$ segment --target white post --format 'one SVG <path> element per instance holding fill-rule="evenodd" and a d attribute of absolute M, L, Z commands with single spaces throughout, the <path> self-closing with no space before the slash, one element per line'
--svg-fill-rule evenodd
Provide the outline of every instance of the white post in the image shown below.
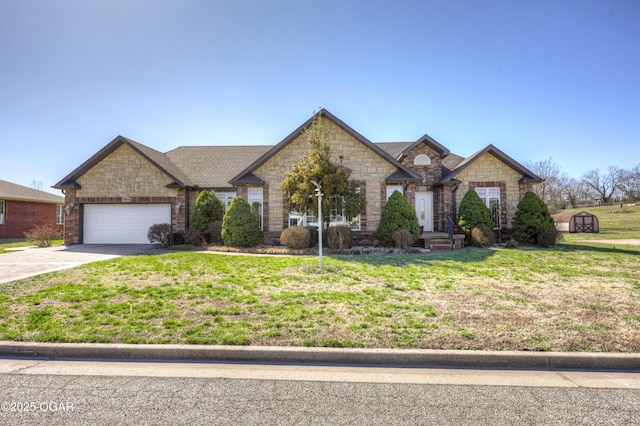
<path fill-rule="evenodd" d="M 321 186 L 315 181 L 310 181 L 316 188 L 316 194 L 318 198 L 318 236 L 319 242 L 318 240 L 319 246 L 319 269 L 322 269 L 323 265 L 323 227 L 322 204 L 322 197 L 323 195 L 321 191 Z"/>

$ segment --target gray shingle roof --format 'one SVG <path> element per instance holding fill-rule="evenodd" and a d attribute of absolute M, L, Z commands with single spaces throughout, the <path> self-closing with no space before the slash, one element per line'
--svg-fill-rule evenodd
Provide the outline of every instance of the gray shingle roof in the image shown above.
<path fill-rule="evenodd" d="M 174 165 L 178 167 L 186 177 L 187 181 L 204 188 L 218 188 L 231 187 L 228 181 L 258 159 L 274 146 L 255 146 L 247 145 L 245 146 L 187 146 L 179 147 L 164 154 Z"/>
<path fill-rule="evenodd" d="M 407 147 L 411 146 L 415 142 L 375 142 L 374 144 L 380 148 L 385 151 L 394 158 L 397 159 Z"/>
<path fill-rule="evenodd" d="M 0 200 L 9 200 L 26 201 L 56 204 L 64 204 L 64 197 L 16 184 L 4 180 L 0 180 Z"/>

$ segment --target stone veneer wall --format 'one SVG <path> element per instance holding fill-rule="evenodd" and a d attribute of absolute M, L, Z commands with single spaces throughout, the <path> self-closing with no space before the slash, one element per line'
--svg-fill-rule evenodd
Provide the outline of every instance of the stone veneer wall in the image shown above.
<path fill-rule="evenodd" d="M 406 157 L 402 159 L 402 164 L 422 178 L 422 182 L 409 184 L 405 191 L 405 195 L 410 203 L 415 207 L 415 192 L 433 192 L 433 221 L 434 231 L 444 231 L 446 228 L 446 218 L 442 196 L 442 188 L 435 187 L 435 184 L 442 180 L 442 158 L 439 153 L 430 147 L 426 143 L 422 143 L 411 150 Z M 431 161 L 431 165 L 414 165 L 415 159 L 420 154 L 427 155 Z"/>
<path fill-rule="evenodd" d="M 491 154 L 485 153 L 472 164 L 458 174 L 455 179 L 462 181 L 456 194 L 457 205 L 459 206 L 462 199 L 468 190 L 473 188 L 469 187 L 472 182 L 474 187 L 488 186 L 489 182 L 492 186 L 501 187 L 501 202 L 504 216 L 506 216 L 506 221 L 505 226 L 511 229 L 511 224 L 521 197 L 521 186 L 518 181 L 523 177 L 506 164 Z"/>
<path fill-rule="evenodd" d="M 77 190 L 77 197 L 176 197 L 176 189 L 166 188 L 166 185 L 173 183 L 171 179 L 148 161 L 126 145 L 122 145 L 112 153 L 89 170 L 77 180 L 83 189 Z"/>
<path fill-rule="evenodd" d="M 65 244 L 76 244 L 80 242 L 80 205 L 90 203 L 126 204 L 145 203 L 170 203 L 172 207 L 172 224 L 174 231 L 185 230 L 186 194 L 185 189 L 174 189 L 165 186 L 173 182 L 170 178 L 128 146 L 122 145 L 76 180 L 82 189 L 65 189 L 65 207 L 73 204 L 74 208 L 66 212 L 65 219 Z"/>
<path fill-rule="evenodd" d="M 381 186 L 387 176 L 394 172 L 396 168 L 337 126 L 328 120 L 323 118 L 323 124 L 333 132 L 332 153 L 336 160 L 342 157 L 342 163 L 352 171 L 350 179 L 366 182 L 366 220 L 360 223 L 362 232 L 374 232 L 378 225 L 381 213 L 381 200 L 380 196 Z M 282 231 L 287 221 L 282 190 L 278 187 L 284 178 L 284 172 L 290 169 L 292 165 L 308 152 L 305 135 L 301 135 L 286 146 L 257 169 L 254 174 L 268 183 L 269 191 L 265 191 L 264 197 L 265 221 L 265 230 L 274 233 Z M 239 189 L 238 193 L 246 192 Z M 266 222 L 268 210 L 268 225 Z"/>

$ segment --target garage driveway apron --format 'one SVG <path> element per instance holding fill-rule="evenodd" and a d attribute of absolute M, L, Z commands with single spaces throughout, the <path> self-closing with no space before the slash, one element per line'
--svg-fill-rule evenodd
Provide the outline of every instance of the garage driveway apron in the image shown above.
<path fill-rule="evenodd" d="M 75 267 L 83 264 L 125 256 L 137 254 L 154 249 L 154 245 L 73 245 L 42 248 L 30 248 L 26 250 L 10 253 L 0 254 L 0 283 L 4 283 L 22 279 L 41 274 Z"/>

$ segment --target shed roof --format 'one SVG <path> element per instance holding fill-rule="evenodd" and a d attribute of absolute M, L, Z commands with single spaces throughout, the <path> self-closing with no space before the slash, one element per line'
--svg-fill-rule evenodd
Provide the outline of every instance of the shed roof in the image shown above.
<path fill-rule="evenodd" d="M 575 216 L 596 216 L 592 214 L 587 212 L 581 211 L 583 212 L 575 212 L 563 211 L 565 212 L 560 212 L 552 215 L 554 222 L 559 223 L 567 223 Z"/>

